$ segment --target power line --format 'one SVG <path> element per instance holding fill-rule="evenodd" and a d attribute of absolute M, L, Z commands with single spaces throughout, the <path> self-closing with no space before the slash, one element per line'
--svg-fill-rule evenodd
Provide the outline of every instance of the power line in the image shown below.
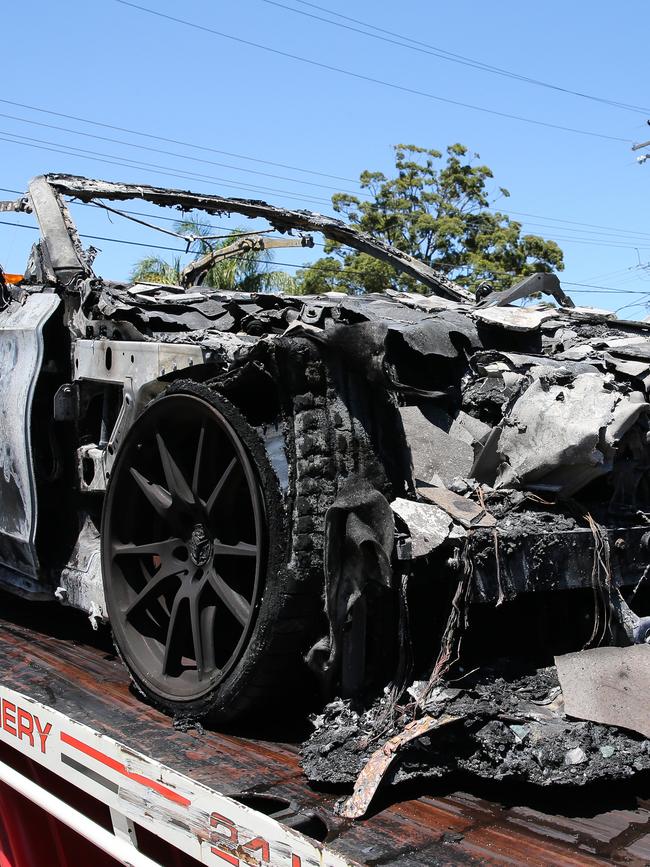
<path fill-rule="evenodd" d="M 177 222 L 176 218 L 165 217 L 161 215 L 153 215 L 137 211 L 122 209 L 124 213 L 145 217 L 153 217 L 158 220 L 173 222 Z M 635 233 L 629 232 L 629 236 L 642 238 L 644 241 L 650 239 L 650 233 Z M 550 231 L 578 231 L 559 227 L 547 226 L 543 229 Z M 8 190 L 5 189 L 4 192 L 21 195 L 20 191 Z M 221 230 L 227 230 L 227 227 L 211 225 L 211 228 L 215 228 Z M 581 225 L 588 226 L 593 224 L 586 224 L 574 223 L 574 225 Z M 91 203 L 81 202 L 75 204 L 88 205 Z M 538 219 L 554 219 L 539 216 Z M 624 233 L 628 230 L 615 230 Z M 529 223 L 524 223 L 524 225 L 534 225 Z M 512 214 L 516 212 L 504 212 Z M 638 249 L 635 246 L 630 249 Z M 584 239 L 587 240 L 597 240 L 595 239 Z M 534 217 L 539 215 L 529 215 Z M 619 269 L 623 271 L 629 269 Z M 564 221 L 568 223 L 573 221 Z M 621 237 L 625 237 L 622 233 Z"/>
<path fill-rule="evenodd" d="M 121 213 L 138 217 L 148 218 L 157 221 L 162 221 L 176 224 L 181 221 L 176 217 L 167 217 L 163 215 L 150 213 L 122 208 Z M 96 208 L 96 204 L 91 201 L 87 202 L 73 199 L 68 203 L 74 206 Z M 232 231 L 232 227 L 218 225 L 210 223 L 202 223 L 209 229 L 229 232 Z M 25 195 L 23 191 L 0 187 L 0 192 L 2 192 L 20 196 Z M 181 213 L 191 213 L 186 210 Z"/>
<path fill-rule="evenodd" d="M 596 290 L 603 290 L 608 292 L 624 294 L 641 294 L 643 295 L 648 294 L 647 291 L 622 289 L 604 286 L 597 284 L 592 284 L 580 282 L 574 282 L 563 280 L 561 280 L 562 284 L 565 285 L 583 287 Z"/>
<path fill-rule="evenodd" d="M 643 247 L 643 243 L 625 244 L 621 242 L 590 238 L 566 237 L 559 235 L 554 235 L 550 240 L 564 244 L 574 243 L 592 246 L 607 247 L 615 249 L 650 249 L 650 244 Z M 166 217 L 159 215 L 153 215 L 137 211 L 131 211 L 124 209 L 122 213 L 145 217 L 160 221 L 179 222 L 173 218 Z M 32 144 L 25 145 L 43 150 L 75 156 L 80 156 L 65 149 L 58 149 Z M 82 158 L 95 160 L 113 165 L 123 165 L 124 161 L 119 162 L 112 159 L 104 159 L 93 154 L 89 156 L 82 153 Z M 154 173 L 183 178 L 188 177 L 180 172 L 167 171 L 154 169 Z M 213 228 L 228 231 L 228 227 L 210 225 Z M 22 195 L 17 191 L 4 189 L 3 191 L 18 195 Z M 554 232 L 554 227 L 548 227 L 549 231 Z M 76 204 L 85 205 L 89 203 L 80 202 Z M 0 141 L 9 141 L 5 139 L 0 136 Z M 238 185 L 226 183 L 227 186 L 236 186 Z M 317 242 L 315 246 L 325 246 Z M 133 167 L 140 168 L 136 163 Z"/>
<path fill-rule="evenodd" d="M 628 250 L 650 249 L 650 244 L 644 246 L 642 242 L 627 244 L 614 240 L 610 241 L 602 239 L 588 238 L 581 238 L 576 236 L 566 237 L 553 234 L 549 240 L 564 244 L 577 244 Z M 154 220 L 176 223 L 178 220 L 160 215 L 154 215 L 142 212 L 123 209 L 123 214 L 144 217 Z M 68 155 L 79 156 L 66 150 L 57 149 L 28 144 L 25 145 Z M 123 163 L 97 157 L 93 155 L 89 157 L 81 154 L 82 158 L 91 159 L 115 165 L 123 165 Z M 154 172 L 175 177 L 186 177 L 181 173 L 154 170 Z M 208 224 L 212 228 L 229 232 L 229 227 Z M 22 194 L 17 191 L 4 189 L 3 191 L 18 195 Z M 315 242 L 315 246 L 324 247 L 322 243 Z M 556 227 L 546 227 L 552 233 Z M 80 205 L 87 205 L 90 203 L 76 202 Z M 0 141 L 6 140 L 0 136 Z M 237 186 L 232 184 L 228 186 Z"/>
<path fill-rule="evenodd" d="M 642 244 L 626 244 L 621 242 L 596 239 L 592 238 L 564 237 L 560 235 L 553 235 L 551 238 L 545 239 L 564 244 L 571 243 L 576 243 L 584 245 L 602 247 L 607 247 L 615 249 L 636 250 L 641 250 L 650 249 L 650 243 Z"/>
<path fill-rule="evenodd" d="M 186 250 L 174 247 L 146 243 L 108 237 L 80 233 L 78 237 L 88 240 L 92 240 L 115 243 L 124 245 L 141 247 L 149 249 L 154 249 L 174 252 L 184 254 Z M 0 220 L 0 224 L 15 227 L 27 229 L 39 232 L 39 227 L 4 220 Z"/>
<path fill-rule="evenodd" d="M 120 4 L 154 16 L 204 32 L 299 62 L 402 92 L 496 116 L 544 127 L 601 139 L 631 144 L 631 140 L 592 131 L 575 128 L 487 108 L 459 101 L 377 78 L 318 61 L 225 33 L 203 25 L 183 19 L 124 0 L 113 0 Z"/>
<path fill-rule="evenodd" d="M 544 231 L 553 233 L 557 231 L 577 231 L 570 228 L 575 225 L 588 234 L 592 234 L 615 238 L 620 237 L 621 241 L 628 239 L 634 242 L 638 239 L 638 243 L 634 243 L 630 245 L 619 245 L 633 250 L 637 248 L 646 249 L 641 246 L 644 242 L 650 240 L 650 233 L 638 232 L 621 228 L 568 220 L 544 215 L 540 215 L 504 209 L 487 209 L 494 213 L 503 213 L 509 216 L 521 216 L 561 223 L 567 225 L 555 226 L 546 226 L 542 224 L 535 224 L 528 221 L 522 221 L 524 225 L 537 227 Z M 554 236 L 553 239 L 565 242 L 576 240 L 582 242 L 592 241 L 598 243 L 597 239 L 565 237 Z M 250 186 L 253 191 L 269 191 L 282 193 L 282 191 Z M 148 214 L 125 210 L 124 213 L 131 213 L 137 216 L 152 216 Z M 21 195 L 21 191 L 4 189 L 4 192 Z M 175 222 L 172 218 L 166 218 L 160 215 L 157 219 Z M 311 200 L 329 204 L 326 199 L 311 199 Z M 238 187 L 237 182 L 225 182 L 232 186 Z M 591 229 L 601 229 L 605 231 L 591 231 Z M 57 148 L 65 146 L 56 144 Z M 607 235 L 611 232 L 616 234 Z M 30 141 L 41 141 L 32 139 Z M 619 246 L 612 244 L 608 246 Z M 173 175 L 181 177 L 183 175 Z M 215 227 L 221 229 L 225 227 Z"/>
<path fill-rule="evenodd" d="M 405 48 L 440 59 L 541 87 L 625 110 L 643 113 L 650 113 L 649 109 L 598 96 L 536 79 L 471 58 L 449 52 L 437 46 L 415 40 L 401 34 L 380 28 L 368 23 L 317 5 L 297 0 L 301 4 L 318 10 L 332 16 L 356 23 L 363 27 L 379 31 L 374 33 L 317 15 L 313 13 L 291 7 L 274 0 L 261 0 L 267 4 L 378 40 Z"/>
<path fill-rule="evenodd" d="M 224 163 L 144 145 L 131 142 L 72 129 L 53 124 L 23 118 L 0 112 L 0 117 L 28 124 L 64 132 L 84 137 L 148 151 L 204 164 L 227 168 L 250 174 L 255 174 L 276 179 L 286 180 L 312 186 L 357 195 L 349 190 L 342 191 L 337 187 L 316 182 L 298 179 L 254 169 L 248 169 Z"/>
<path fill-rule="evenodd" d="M 547 220 L 585 227 L 593 228 L 608 229 L 615 231 L 627 232 L 631 231 L 614 227 L 568 220 L 555 217 L 538 215 L 529 213 L 502 209 L 504 213 L 511 215 L 531 217 L 537 219 Z M 650 238 L 650 233 L 638 233 L 634 232 L 633 234 L 646 235 Z"/>
<path fill-rule="evenodd" d="M 97 135 L 56 125 L 23 118 L 0 112 L 0 116 L 9 119 L 32 125 L 64 132 L 85 137 L 170 156 L 185 160 L 234 169 L 241 172 L 257 174 L 267 177 L 291 181 L 296 181 L 297 179 L 271 173 L 263 172 L 252 169 L 244 169 L 232 165 L 157 148 L 151 147 L 106 136 Z M 351 190 L 341 190 L 334 186 L 307 181 L 297 181 L 300 183 L 355 195 Z M 633 234 L 638 237 L 645 237 L 650 238 L 650 233 L 633 233 L 626 230 L 621 230 L 627 235 Z M 272 192 L 285 192 L 269 188 L 262 188 Z M 504 213 L 517 214 L 518 212 L 504 210 Z M 319 198 L 313 201 L 325 202 L 324 199 Z M 17 135 L 13 133 L 5 133 L 11 135 Z M 558 218 L 544 218 L 556 220 Z M 563 220 L 559 222 L 572 222 Z M 535 216 L 523 214 L 523 216 Z M 265 3 L 271 0 L 264 0 Z"/>
<path fill-rule="evenodd" d="M 564 243 L 569 243 L 573 242 L 610 247 L 618 249 L 650 249 L 650 244 L 647 248 L 638 244 L 634 246 L 620 242 L 610 243 L 602 239 L 556 236 L 551 240 L 558 240 Z M 155 221 L 178 222 L 178 219 L 166 217 L 157 214 L 153 215 L 143 212 L 121 209 L 120 213 L 124 215 L 132 215 L 138 217 L 146 217 Z M 228 231 L 228 227 L 205 224 L 210 228 Z M 76 202 L 76 204 L 88 206 L 92 206 L 92 203 L 80 202 Z M 555 227 L 541 227 L 541 228 L 555 231 Z M 314 242 L 316 246 L 325 247 L 323 243 Z"/>
<path fill-rule="evenodd" d="M 159 141 L 232 157 L 244 160 L 291 170 L 303 173 L 316 175 L 355 184 L 359 182 L 348 178 L 282 163 L 240 154 L 198 144 L 165 137 L 142 131 L 135 130 L 82 117 L 26 104 L 6 99 L 0 97 L 0 103 L 74 121 L 143 137 Z"/>
<path fill-rule="evenodd" d="M 90 151 L 70 145 L 66 147 L 57 143 L 10 133 L 0 130 L 0 141 L 52 152 L 73 156 L 123 167 L 127 165 L 131 168 L 144 169 L 155 174 L 159 174 L 179 178 L 215 182 L 223 186 L 236 189 L 245 189 L 252 192 L 277 193 L 303 202 L 308 201 L 323 203 L 329 205 L 329 200 L 271 188 L 259 187 L 230 181 L 220 178 L 187 171 L 177 170 L 173 167 L 164 166 L 138 161 L 131 158 L 121 158 L 114 155 Z"/>
<path fill-rule="evenodd" d="M 161 250 L 185 255 L 186 250 L 181 248 L 147 243 L 82 233 L 78 236 L 84 239 L 112 243 L 149 249 Z M 645 296 L 649 294 L 647 291 L 618 289 L 594 284 L 581 283 L 562 280 L 562 285 L 585 287 L 584 291 L 574 289 L 574 294 L 605 294 L 638 295 Z M 38 232 L 38 227 L 6 220 L 0 220 L 0 225 L 4 225 L 26 229 Z M 271 261 L 273 265 L 298 269 L 310 267 L 310 263 L 294 263 Z M 330 282 L 336 279 L 336 275 L 330 274 L 319 274 L 322 279 Z M 346 273 L 364 273 L 361 269 L 346 268 Z"/>
<path fill-rule="evenodd" d="M 526 220 L 522 221 L 513 221 L 524 227 L 534 228 L 546 232 L 572 233 L 567 237 L 582 237 L 587 236 L 588 240 L 597 241 L 603 239 L 609 239 L 616 242 L 629 242 L 635 247 L 639 244 L 650 243 L 650 236 L 633 233 L 620 233 L 597 230 L 583 229 L 566 226 L 551 225 L 542 223 L 538 223 Z"/>
<path fill-rule="evenodd" d="M 133 130 L 114 125 L 94 121 L 89 119 L 37 107 L 0 98 L 0 103 L 12 105 L 36 112 L 51 115 L 105 128 L 126 132 L 133 135 L 143 136 L 165 142 L 174 143 L 207 151 L 226 154 L 266 164 L 282 166 L 297 171 L 301 171 L 342 180 L 352 183 L 359 183 L 350 179 L 306 169 L 299 168 L 252 157 L 246 157 L 228 152 L 154 135 L 137 130 Z M 563 223 L 582 227 L 597 228 L 621 232 L 639 237 L 650 237 L 650 233 L 636 232 L 614 227 L 568 220 L 550 216 L 538 215 L 501 208 L 491 208 L 492 212 L 500 212 L 513 216 L 523 216 Z M 73 133 L 78 135 L 89 136 L 89 134 L 53 125 L 45 124 L 7 114 L 0 114 L 0 116 L 28 123 Z M 99 136 L 91 137 L 142 149 L 158 151 L 137 144 Z M 190 155 L 177 154 L 179 158 L 191 160 L 198 160 Z M 285 179 L 284 176 L 269 174 L 269 176 Z M 171 152 L 160 150 L 163 154 L 176 155 Z M 234 166 L 235 170 L 255 172 L 253 170 L 239 169 Z M 340 192 L 346 192 L 334 187 L 329 187 Z M 226 165 L 214 162 L 215 165 Z M 206 159 L 206 163 L 214 164 Z M 299 183 L 309 183 L 296 180 Z M 328 184 L 322 186 L 328 189 Z"/>

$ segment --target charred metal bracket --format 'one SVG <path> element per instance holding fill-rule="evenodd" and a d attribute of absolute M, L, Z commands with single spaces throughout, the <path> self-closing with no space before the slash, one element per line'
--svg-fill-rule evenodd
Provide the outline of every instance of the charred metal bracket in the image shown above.
<path fill-rule="evenodd" d="M 299 315 L 299 320 L 308 325 L 322 327 L 324 321 L 327 316 L 331 316 L 333 309 L 331 303 L 324 303 L 317 302 L 313 303 L 305 303 Z"/>
<path fill-rule="evenodd" d="M 70 558 L 59 577 L 59 585 L 54 594 L 62 604 L 80 609 L 86 612 L 94 629 L 97 629 L 98 623 L 107 620 L 101 568 L 100 543 L 99 530 L 87 514 L 83 514 L 81 529 Z"/>
<path fill-rule="evenodd" d="M 537 293 L 550 295 L 562 306 L 571 308 L 575 306 L 572 300 L 563 292 L 557 275 L 545 272 L 539 272 L 525 278 L 508 289 L 504 290 L 491 292 L 476 304 L 480 308 L 492 306 L 503 306 Z"/>
<path fill-rule="evenodd" d="M 75 421 L 79 415 L 79 389 L 77 383 L 66 383 L 59 388 L 54 397 L 54 407 L 53 409 L 55 421 L 70 422 Z"/>
<path fill-rule="evenodd" d="M 262 252 L 269 249 L 294 247 L 313 248 L 314 242 L 312 237 L 303 235 L 297 238 L 265 238 L 261 236 L 243 235 L 231 244 L 210 251 L 189 264 L 181 272 L 181 285 L 187 287 L 196 284 L 214 264 L 225 259 L 234 257 L 253 252 Z"/>
<path fill-rule="evenodd" d="M 213 214 L 228 214 L 237 213 L 253 219 L 264 219 L 277 230 L 281 232 L 296 230 L 319 233 L 336 242 L 350 247 L 392 265 L 395 269 L 412 277 L 428 287 L 436 294 L 457 301 L 474 301 L 473 295 L 438 271 L 412 256 L 389 246 L 366 233 L 362 233 L 342 221 L 309 211 L 295 211 L 277 207 L 262 201 L 230 198 L 213 195 L 202 195 L 184 191 L 149 186 L 112 183 L 61 174 L 50 174 L 38 179 L 63 195 L 73 196 L 87 202 L 98 198 L 112 200 L 144 200 L 156 205 L 176 207 L 188 211 L 198 209 Z"/>
<path fill-rule="evenodd" d="M 25 213 L 31 212 L 31 208 L 28 196 L 24 196 L 14 201 L 0 201 L 0 213 L 6 212 Z"/>
<path fill-rule="evenodd" d="M 92 460 L 95 466 L 91 486 L 86 485 L 86 490 L 101 490 L 102 481 L 108 478 L 118 449 L 126 432 L 147 403 L 165 387 L 161 378 L 172 372 L 191 368 L 204 362 L 204 351 L 200 346 L 187 344 L 169 344 L 154 342 L 120 341 L 104 339 L 76 341 L 73 352 L 74 380 L 123 385 L 122 404 L 115 424 L 105 445 L 101 450 L 103 467 L 96 468 L 100 457 L 97 453 L 82 449 L 77 453 L 83 488 L 83 460 Z"/>
<path fill-rule="evenodd" d="M 80 447 L 77 452 L 77 466 L 80 491 L 85 492 L 101 492 L 106 490 L 107 479 L 106 478 L 105 459 L 107 455 L 106 449 L 95 444 L 88 444 Z"/>

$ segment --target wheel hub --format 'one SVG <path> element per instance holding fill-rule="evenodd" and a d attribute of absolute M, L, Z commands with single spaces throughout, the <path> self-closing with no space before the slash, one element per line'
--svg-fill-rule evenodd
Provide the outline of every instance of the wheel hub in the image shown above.
<path fill-rule="evenodd" d="M 192 531 L 188 546 L 191 560 L 198 567 L 203 567 L 211 560 L 213 553 L 213 543 L 204 524 L 200 523 L 195 525 Z"/>

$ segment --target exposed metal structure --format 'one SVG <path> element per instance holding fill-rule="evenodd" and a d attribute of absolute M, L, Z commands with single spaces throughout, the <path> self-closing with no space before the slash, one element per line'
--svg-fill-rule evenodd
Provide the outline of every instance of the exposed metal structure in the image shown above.
<path fill-rule="evenodd" d="M 437 776 L 459 767 L 484 777 L 513 775 L 543 784 L 620 778 L 650 766 L 637 706 L 597 716 L 566 680 L 561 689 L 553 660 L 583 651 L 593 682 L 612 663 L 596 650 L 615 647 L 632 671 L 650 654 L 650 446 L 650 324 L 619 321 L 612 315 L 573 306 L 554 275 L 533 275 L 504 291 L 475 298 L 431 267 L 325 216 L 238 199 L 50 174 L 32 181 L 27 195 L 2 207 L 34 212 L 42 231 L 22 280 L 0 280 L 0 424 L 4 445 L 0 483 L 0 585 L 30 598 L 53 598 L 86 611 L 95 625 L 107 620 L 136 686 L 163 709 L 182 718 L 224 720 L 266 709 L 339 698 L 325 707 L 303 756 L 310 779 L 351 783 L 358 776 L 364 810 L 383 774 L 396 781 Z M 424 292 L 307 296 L 218 291 L 200 281 L 217 258 L 277 243 L 246 238 L 185 268 L 184 286 L 110 282 L 94 273 L 94 249 L 83 249 L 65 199 L 84 201 L 140 199 L 155 205 L 264 219 L 278 232 L 316 232 L 382 260 L 422 284 Z M 520 307 L 512 302 L 542 293 L 557 303 Z M 579 723 L 564 711 L 562 688 L 568 707 L 585 709 Z M 377 760 L 382 737 L 396 760 Z M 628 730 L 606 725 L 625 717 Z"/>

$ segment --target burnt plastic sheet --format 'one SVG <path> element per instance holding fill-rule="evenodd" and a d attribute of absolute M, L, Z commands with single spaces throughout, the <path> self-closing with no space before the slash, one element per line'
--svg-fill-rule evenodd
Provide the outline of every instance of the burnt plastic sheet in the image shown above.
<path fill-rule="evenodd" d="M 648 697 L 650 693 L 650 646 L 642 644 L 625 647 L 601 647 L 556 657 L 555 661 L 564 697 L 566 715 L 573 717 L 632 730 L 650 739 L 650 716 L 648 712 Z"/>
<path fill-rule="evenodd" d="M 325 531 L 325 598 L 330 634 L 311 649 L 309 663 L 326 673 L 334 671 L 340 656 L 341 640 L 345 625 L 355 605 L 361 598 L 367 585 L 372 582 L 389 588 L 392 583 L 391 557 L 394 539 L 394 522 L 392 510 L 385 497 L 363 478 L 350 476 L 341 486 L 335 501 L 327 512 Z"/>

